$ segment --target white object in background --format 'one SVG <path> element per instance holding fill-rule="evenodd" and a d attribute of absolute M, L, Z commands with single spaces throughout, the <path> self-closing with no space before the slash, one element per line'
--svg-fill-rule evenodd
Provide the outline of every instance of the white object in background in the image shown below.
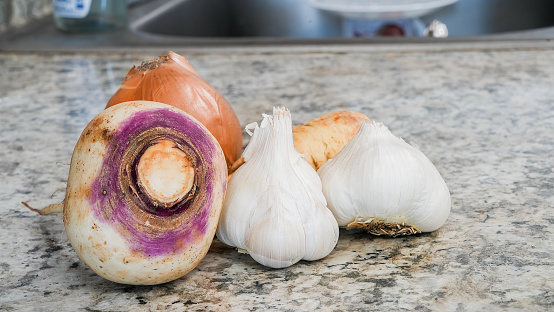
<path fill-rule="evenodd" d="M 448 37 L 448 30 L 447 26 L 443 23 L 437 20 L 433 20 L 424 30 L 423 34 L 427 37 L 442 38 Z"/>
<path fill-rule="evenodd" d="M 91 0 L 53 0 L 53 4 L 54 10 L 57 15 L 61 17 L 68 18 L 83 18 L 89 14 L 91 4 Z"/>
<path fill-rule="evenodd" d="M 319 9 L 333 12 L 338 14 L 347 19 L 400 19 L 417 18 L 430 13 L 440 8 L 457 2 L 459 0 L 309 0 L 310 4 L 314 7 Z"/>

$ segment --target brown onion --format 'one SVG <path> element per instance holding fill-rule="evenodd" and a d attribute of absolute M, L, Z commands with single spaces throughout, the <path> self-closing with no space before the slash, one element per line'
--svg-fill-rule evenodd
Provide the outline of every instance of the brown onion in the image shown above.
<path fill-rule="evenodd" d="M 223 151 L 228 167 L 240 157 L 242 149 L 242 129 L 235 113 L 229 103 L 218 91 L 199 75 L 189 63 L 186 58 L 169 50 L 168 55 L 163 55 L 156 59 L 143 62 L 140 66 L 132 68 L 128 73 L 120 88 L 109 101 L 106 108 L 123 102 L 135 100 L 144 100 L 160 102 L 174 106 L 186 112 L 198 120 L 209 130 L 219 143 Z"/>

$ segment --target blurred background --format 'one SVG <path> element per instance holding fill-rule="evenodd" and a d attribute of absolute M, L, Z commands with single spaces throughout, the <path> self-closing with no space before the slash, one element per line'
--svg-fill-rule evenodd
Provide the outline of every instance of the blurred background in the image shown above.
<path fill-rule="evenodd" d="M 128 46 L 161 44 L 176 45 L 187 45 L 262 42 L 309 42 L 345 40 L 364 40 L 368 42 L 394 38 L 397 42 L 427 38 L 483 39 L 498 38 L 552 38 L 554 31 L 554 1 L 546 0 L 310 0 L 56 0 L 0 0 L 0 49 L 30 49 L 83 46 Z"/>

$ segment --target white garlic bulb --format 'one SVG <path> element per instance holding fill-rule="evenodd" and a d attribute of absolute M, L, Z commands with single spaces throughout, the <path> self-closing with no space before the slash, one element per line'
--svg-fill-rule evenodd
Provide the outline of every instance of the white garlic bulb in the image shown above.
<path fill-rule="evenodd" d="M 376 235 L 397 236 L 434 231 L 444 224 L 449 214 L 451 206 L 450 194 L 446 184 L 438 171 L 428 158 L 416 147 L 393 135 L 383 123 L 363 122 L 358 132 L 341 151 L 318 170 L 323 186 L 323 191 L 329 207 L 341 227 L 353 227 L 362 228 Z"/>
<path fill-rule="evenodd" d="M 295 150 L 293 144 L 291 114 L 286 108 L 274 108 L 273 116 L 265 115 L 259 127 L 256 123 L 248 125 L 246 131 L 253 136 L 243 154 L 245 162 L 232 176 L 229 182 L 216 234 L 222 242 L 247 252 L 259 263 L 274 268 L 287 267 L 303 259 L 311 261 L 320 259 L 328 255 L 336 245 L 339 232 L 337 222 L 327 207 L 326 200 L 323 195 L 321 182 L 315 170 L 303 159 L 301 154 Z"/>

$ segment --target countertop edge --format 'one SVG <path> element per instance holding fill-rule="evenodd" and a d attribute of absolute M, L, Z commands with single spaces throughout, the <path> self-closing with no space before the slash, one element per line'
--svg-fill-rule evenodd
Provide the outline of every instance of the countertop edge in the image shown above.
<path fill-rule="evenodd" d="M 149 45 L 102 47 L 72 47 L 70 51 L 65 47 L 50 47 L 42 49 L 5 49 L 0 46 L 0 54 L 26 53 L 35 54 L 53 53 L 60 54 L 116 53 L 155 52 L 173 50 L 197 54 L 280 54 L 303 53 L 357 53 L 380 52 L 420 52 L 473 51 L 480 50 L 484 51 L 507 50 L 549 50 L 554 48 L 554 39 L 530 39 L 516 40 L 512 39 L 487 41 L 471 39 L 432 43 L 427 42 L 393 43 L 389 42 L 365 43 L 346 43 L 341 41 L 321 43 L 300 43 L 290 44 L 268 43 L 231 43 L 220 45 L 194 45 L 190 46 L 176 45 Z"/>

